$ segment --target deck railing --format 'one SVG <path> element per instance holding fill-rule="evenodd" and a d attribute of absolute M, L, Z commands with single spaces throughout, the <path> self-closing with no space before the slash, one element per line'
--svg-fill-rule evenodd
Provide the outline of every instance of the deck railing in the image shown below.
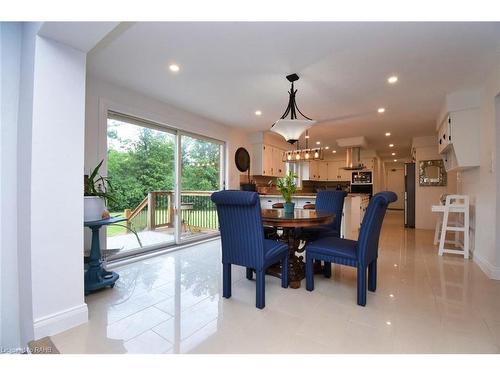
<path fill-rule="evenodd" d="M 136 230 L 154 230 L 160 228 L 174 227 L 174 191 L 152 191 L 141 201 L 139 205 L 132 210 L 128 209 L 124 210 L 124 215 Z M 181 207 L 180 211 L 183 224 L 187 226 L 191 229 L 196 229 L 201 230 L 205 229 L 218 230 L 218 222 L 216 208 L 210 198 L 212 191 L 181 191 Z"/>

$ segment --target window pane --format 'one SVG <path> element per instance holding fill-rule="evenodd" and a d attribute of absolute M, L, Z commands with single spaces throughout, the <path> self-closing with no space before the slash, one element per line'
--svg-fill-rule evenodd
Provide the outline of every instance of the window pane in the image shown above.
<path fill-rule="evenodd" d="M 182 188 L 181 197 L 181 240 L 191 239 L 195 237 L 211 235 L 218 233 L 218 225 L 215 205 L 211 201 L 210 197 L 213 192 L 221 189 L 222 173 L 220 163 L 223 146 L 218 143 L 183 135 L 181 139 L 181 184 Z"/>

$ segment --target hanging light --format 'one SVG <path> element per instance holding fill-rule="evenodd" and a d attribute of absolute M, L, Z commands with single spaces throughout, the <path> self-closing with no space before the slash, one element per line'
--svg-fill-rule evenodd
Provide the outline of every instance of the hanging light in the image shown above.
<path fill-rule="evenodd" d="M 274 123 L 270 130 L 283 136 L 287 142 L 293 144 L 298 141 L 301 134 L 314 125 L 316 121 L 304 115 L 298 107 L 295 100 L 295 96 L 297 91 L 294 87 L 294 82 L 298 80 L 299 76 L 294 73 L 285 77 L 291 82 L 291 88 L 289 92 L 289 100 L 287 108 L 279 120 Z M 297 119 L 297 112 L 301 114 L 305 120 Z M 290 115 L 289 119 L 285 118 Z"/>

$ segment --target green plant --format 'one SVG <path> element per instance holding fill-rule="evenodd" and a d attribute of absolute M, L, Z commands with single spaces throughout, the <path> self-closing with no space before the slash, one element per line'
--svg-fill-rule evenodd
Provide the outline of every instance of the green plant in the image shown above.
<path fill-rule="evenodd" d="M 110 180 L 106 177 L 104 177 L 99 174 L 99 170 L 102 165 L 104 160 L 100 160 L 102 161 L 94 168 L 90 174 L 85 176 L 84 189 L 84 196 L 97 196 L 102 198 L 106 201 L 106 205 L 110 201 L 115 201 L 111 193 L 112 187 Z"/>
<path fill-rule="evenodd" d="M 283 178 L 277 180 L 277 186 L 280 192 L 287 203 L 289 203 L 292 201 L 292 197 L 295 192 L 296 192 L 297 188 L 295 181 L 297 177 L 296 173 L 290 172 Z"/>

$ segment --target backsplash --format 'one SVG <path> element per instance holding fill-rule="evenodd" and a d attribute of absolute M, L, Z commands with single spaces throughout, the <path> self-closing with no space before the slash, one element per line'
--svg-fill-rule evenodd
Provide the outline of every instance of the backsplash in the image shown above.
<path fill-rule="evenodd" d="M 342 190 L 349 191 L 350 189 L 350 181 L 313 181 L 303 180 L 302 183 L 302 188 L 298 191 L 305 193 L 314 193 L 319 190 L 332 189 L 336 189 L 338 188 Z M 267 193 L 269 194 L 278 193 L 276 186 L 277 177 L 261 176 L 250 176 L 251 181 L 256 184 L 257 191 L 261 193 Z M 248 183 L 248 175 L 240 175 L 240 183 Z"/>

